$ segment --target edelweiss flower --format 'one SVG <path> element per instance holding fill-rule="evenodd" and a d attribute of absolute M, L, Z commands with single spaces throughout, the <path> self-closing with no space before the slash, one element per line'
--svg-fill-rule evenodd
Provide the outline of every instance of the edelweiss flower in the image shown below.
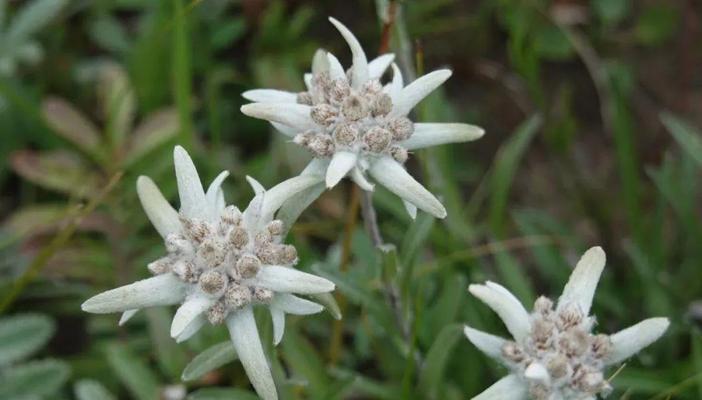
<path fill-rule="evenodd" d="M 416 105 L 451 76 L 451 71 L 446 69 L 438 70 L 425 75 L 405 87 L 400 69 L 392 63 L 393 80 L 384 87 L 380 79 L 395 57 L 391 54 L 385 54 L 369 62 L 356 37 L 337 20 L 329 18 L 351 48 L 353 66 L 347 72 L 333 54 L 320 50 L 314 56 L 311 73 L 305 75 L 306 92 L 294 93 L 270 89 L 258 89 L 245 92 L 242 96 L 255 103 L 244 105 L 241 109 L 244 114 L 269 121 L 280 131 L 311 152 L 317 160 L 323 161 L 319 166 L 328 188 L 333 187 L 348 174 L 363 190 L 372 191 L 374 186 L 367 180 L 366 173 L 370 174 L 375 180 L 403 199 L 410 216 L 415 217 L 417 207 L 440 218 L 447 216 L 442 204 L 404 169 L 403 165 L 407 159 L 409 151 L 435 145 L 480 139 L 484 132 L 481 128 L 467 124 L 453 123 L 413 123 L 407 116 Z"/>
<path fill-rule="evenodd" d="M 501 318 L 515 341 L 511 341 L 465 326 L 465 333 L 469 340 L 484 353 L 498 360 L 511 370 L 511 374 L 496 383 L 475 398 L 479 400 L 502 399 L 518 400 L 530 398 L 536 400 L 594 400 L 599 395 L 605 398 L 613 389 L 603 375 L 604 368 L 623 361 L 658 339 L 666 330 L 669 325 L 668 318 L 653 318 L 645 320 L 613 335 L 592 334 L 595 318 L 588 315 L 596 287 L 605 264 L 605 253 L 599 246 L 587 251 L 579 261 L 556 305 L 549 298 L 541 297 L 535 302 L 531 315 L 508 290 L 492 281 L 482 285 L 470 285 L 469 291 L 493 309 Z"/>
<path fill-rule="evenodd" d="M 324 307 L 292 294 L 315 294 L 333 291 L 335 285 L 326 279 L 291 268 L 298 261 L 295 247 L 280 243 L 285 230 L 283 222 L 272 218 L 283 202 L 318 182 L 308 176 L 300 176 L 283 182 L 267 191 L 255 180 L 248 178 L 256 194 L 244 212 L 233 206 L 226 206 L 221 185 L 229 173 L 221 172 L 205 192 L 191 158 L 182 147 L 177 146 L 173 154 L 181 207 L 179 213 L 172 207 L 149 178 L 142 176 L 137 180 L 137 190 L 146 214 L 165 241 L 167 255 L 149 264 L 148 269 L 156 276 L 96 295 L 81 305 L 84 311 L 95 313 L 125 312 L 119 324 L 125 323 L 139 308 L 177 304 L 181 304 L 173 319 L 170 333 L 179 343 L 190 338 L 206 323 L 227 325 L 236 351 L 254 387 L 263 399 L 277 399 L 276 389 L 261 344 L 252 309 L 256 305 L 268 305 L 272 316 L 275 345 L 283 336 L 285 313 L 304 315 L 320 312 Z"/>

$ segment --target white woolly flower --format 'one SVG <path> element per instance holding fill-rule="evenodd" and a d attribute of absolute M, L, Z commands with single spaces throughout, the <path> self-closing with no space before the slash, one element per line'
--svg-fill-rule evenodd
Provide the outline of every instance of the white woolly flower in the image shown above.
<path fill-rule="evenodd" d="M 322 306 L 293 294 L 315 294 L 334 291 L 334 284 L 326 279 L 291 268 L 298 262 L 295 247 L 281 243 L 285 228 L 283 221 L 274 219 L 274 214 L 286 200 L 318 182 L 308 176 L 300 176 L 283 182 L 267 191 L 252 178 L 247 178 L 255 191 L 255 196 L 244 212 L 233 206 L 226 206 L 221 185 L 229 172 L 220 173 L 205 192 L 191 158 L 181 146 L 174 149 L 174 160 L 180 200 L 180 212 L 176 211 L 163 196 L 152 180 L 141 175 L 137 182 L 137 192 L 148 217 L 165 242 L 167 255 L 147 265 L 153 277 L 95 295 L 82 304 L 83 311 L 95 313 L 124 312 L 120 324 L 131 318 L 139 308 L 180 304 L 171 324 L 171 336 L 179 342 L 189 339 L 205 324 L 226 324 L 236 351 L 256 391 L 264 400 L 277 399 L 276 390 L 260 340 L 252 309 L 256 305 L 268 306 L 272 316 L 275 345 L 283 337 L 285 314 L 307 315 L 322 311 Z"/>
<path fill-rule="evenodd" d="M 417 104 L 451 76 L 451 71 L 446 69 L 438 70 L 425 75 L 405 87 L 400 69 L 393 63 L 394 55 L 385 54 L 369 62 L 356 37 L 339 21 L 329 18 L 350 46 L 353 62 L 352 66 L 347 72 L 333 54 L 320 50 L 314 56 L 311 73 L 305 75 L 306 92 L 294 93 L 271 89 L 249 90 L 242 95 L 253 103 L 244 105 L 241 109 L 244 114 L 269 121 L 280 131 L 311 152 L 315 156 L 314 168 L 318 169 L 328 188 L 334 187 L 344 176 L 350 176 L 363 190 L 372 191 L 374 186 L 367 180 L 367 174 L 404 200 L 408 212 L 414 219 L 417 207 L 441 219 L 447 215 L 442 204 L 407 172 L 403 166 L 410 151 L 435 145 L 476 140 L 485 133 L 480 127 L 459 123 L 413 123 L 407 116 Z M 381 84 L 381 77 L 392 63 L 393 79 L 386 85 Z"/>
<path fill-rule="evenodd" d="M 600 396 L 604 398 L 613 390 L 603 373 L 606 367 L 622 362 L 661 337 L 670 324 L 667 318 L 650 318 L 613 335 L 591 333 L 596 319 L 589 314 L 595 290 L 605 264 L 605 252 L 599 247 L 593 247 L 586 252 L 577 264 L 557 304 L 544 296 L 536 300 L 533 311 L 530 315 L 516 298 L 505 288 L 491 281 L 481 285 L 470 285 L 469 291 L 490 307 L 500 316 L 514 340 L 510 341 L 466 326 L 464 331 L 469 340 L 484 353 L 498 360 L 512 372 L 473 399 L 479 400 L 519 399 L 550 400 L 593 400 Z"/>

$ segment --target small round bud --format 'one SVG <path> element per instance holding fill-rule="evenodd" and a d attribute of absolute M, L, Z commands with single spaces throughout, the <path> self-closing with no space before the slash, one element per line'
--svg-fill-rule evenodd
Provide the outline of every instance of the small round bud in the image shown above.
<path fill-rule="evenodd" d="M 371 113 L 374 117 L 387 115 L 391 112 L 393 107 L 392 100 L 389 95 L 385 94 L 386 93 L 382 93 L 375 97 L 371 105 Z"/>
<path fill-rule="evenodd" d="M 503 356 L 507 359 L 513 362 L 518 364 L 525 360 L 526 356 L 524 352 L 516 343 L 512 342 L 506 342 L 502 347 L 501 351 Z"/>
<path fill-rule="evenodd" d="M 239 225 L 241 222 L 242 214 L 236 206 L 229 205 L 225 208 L 222 213 L 221 217 L 221 221 L 229 225 Z"/>
<path fill-rule="evenodd" d="M 402 164 L 404 164 L 407 160 L 409 155 L 407 150 L 403 147 L 398 145 L 395 145 L 390 148 L 390 154 L 393 158 L 393 159 Z"/>
<path fill-rule="evenodd" d="M 198 281 L 194 265 L 190 261 L 182 261 L 182 260 L 175 263 L 172 268 L 172 272 L 180 279 L 186 282 L 195 283 Z"/>
<path fill-rule="evenodd" d="M 247 245 L 249 240 L 248 234 L 246 230 L 240 227 L 234 227 L 229 234 L 229 241 L 235 248 L 240 249 Z"/>
<path fill-rule="evenodd" d="M 344 101 L 342 105 L 342 112 L 344 116 L 348 119 L 352 121 L 356 121 L 361 119 L 367 116 L 368 114 L 367 106 L 365 100 L 361 97 L 357 95 L 349 95 Z"/>
<path fill-rule="evenodd" d="M 262 303 L 269 303 L 272 299 L 274 294 L 273 291 L 267 289 L 256 287 L 253 289 L 253 293 L 252 296 L 255 301 Z"/>
<path fill-rule="evenodd" d="M 553 301 L 548 298 L 544 296 L 540 296 L 534 303 L 534 311 L 540 314 L 545 316 L 549 314 L 552 310 L 553 306 Z"/>
<path fill-rule="evenodd" d="M 306 132 L 295 135 L 293 139 L 294 143 L 302 146 L 307 147 L 312 139 L 314 138 L 315 134 L 310 132 Z"/>
<path fill-rule="evenodd" d="M 330 136 L 325 134 L 319 134 L 314 137 L 309 143 L 308 147 L 316 156 L 321 157 L 329 157 L 333 155 L 335 150 L 334 142 Z"/>
<path fill-rule="evenodd" d="M 595 358 L 602 359 L 606 357 L 610 352 L 612 347 L 612 343 L 610 338 L 608 335 L 600 334 L 594 337 L 591 348 L 593 354 Z"/>
<path fill-rule="evenodd" d="M 298 104 L 311 105 L 313 104 L 313 99 L 311 93 L 307 92 L 301 92 L 297 94 L 297 98 L 296 100 Z"/>
<path fill-rule="evenodd" d="M 310 115 L 313 121 L 318 124 L 324 126 L 328 126 L 332 124 L 335 120 L 338 115 L 337 109 L 327 104 L 319 104 L 312 107 Z"/>
<path fill-rule="evenodd" d="M 280 259 L 282 263 L 286 265 L 295 264 L 298 259 L 297 251 L 295 247 L 291 245 L 283 245 L 280 249 Z"/>
<path fill-rule="evenodd" d="M 204 239 L 212 234 L 213 230 L 209 224 L 203 221 L 195 219 L 190 219 L 181 217 L 181 219 L 186 237 L 187 237 L 196 243 L 200 243 L 204 241 Z"/>
<path fill-rule="evenodd" d="M 241 277 L 245 279 L 252 278 L 257 274 L 261 267 L 261 262 L 256 256 L 249 254 L 243 254 L 236 263 L 235 267 Z"/>
<path fill-rule="evenodd" d="M 555 326 L 552 322 L 542 319 L 535 319 L 532 325 L 531 334 L 535 342 L 542 344 L 546 344 L 548 340 L 552 337 Z"/>
<path fill-rule="evenodd" d="M 568 359 L 561 354 L 557 354 L 557 355 L 550 359 L 547 364 L 547 369 L 549 373 L 553 378 L 558 379 L 564 376 L 568 373 Z"/>
<path fill-rule="evenodd" d="M 192 246 L 185 236 L 179 233 L 172 233 L 168 234 L 165 240 L 165 245 L 168 252 L 173 253 L 180 253 L 180 254 L 192 251 Z"/>
<path fill-rule="evenodd" d="M 337 144 L 343 146 L 351 146 L 357 141 L 358 137 L 358 131 L 353 125 L 346 123 L 340 123 L 336 128 L 333 133 L 333 137 Z"/>
<path fill-rule="evenodd" d="M 562 335 L 559 341 L 559 345 L 561 349 L 566 355 L 578 357 L 585 353 L 588 349 L 588 334 L 579 329 L 571 329 Z"/>
<path fill-rule="evenodd" d="M 157 275 L 163 274 L 171 271 L 173 261 L 170 257 L 164 257 L 159 259 L 148 264 L 147 268 L 152 274 Z"/>
<path fill-rule="evenodd" d="M 375 153 L 381 153 L 387 148 L 390 143 L 392 138 L 391 134 L 388 130 L 375 126 L 377 127 L 370 128 L 365 134 L 363 138 L 364 143 L 368 146 L 368 151 Z"/>
<path fill-rule="evenodd" d="M 283 221 L 279 220 L 272 220 L 267 226 L 268 231 L 271 235 L 276 236 L 282 235 L 283 232 L 285 227 Z"/>
<path fill-rule="evenodd" d="M 403 117 L 395 118 L 388 122 L 387 128 L 392 132 L 393 140 L 398 141 L 402 141 L 407 139 L 413 134 L 414 130 L 414 125 L 410 119 Z"/>
<path fill-rule="evenodd" d="M 272 236 L 269 231 L 265 230 L 266 231 L 261 231 L 256 234 L 254 239 L 257 246 L 258 245 L 265 245 L 272 242 Z"/>
<path fill-rule="evenodd" d="M 529 395 L 530 399 L 537 400 L 548 400 L 551 398 L 550 393 L 548 387 L 540 383 L 532 383 L 529 387 Z"/>
<path fill-rule="evenodd" d="M 209 270 L 204 272 L 200 275 L 199 281 L 199 285 L 203 292 L 212 295 L 218 295 L 222 293 L 226 286 L 227 282 L 227 278 L 223 274 L 218 271 L 213 270 Z"/>
<path fill-rule="evenodd" d="M 209 308 L 207 312 L 207 317 L 209 322 L 213 325 L 218 325 L 223 323 L 226 316 L 228 312 L 226 306 L 223 302 L 219 301 Z"/>
<path fill-rule="evenodd" d="M 251 291 L 247 287 L 239 285 L 234 284 L 229 287 L 225 293 L 224 297 L 225 303 L 227 306 L 233 309 L 238 309 L 250 303 L 252 298 Z"/>
<path fill-rule="evenodd" d="M 210 267 L 215 267 L 221 264 L 224 260 L 226 255 L 226 251 L 219 242 L 212 238 L 206 238 L 201 244 L 198 248 L 197 255 Z"/>
<path fill-rule="evenodd" d="M 378 79 L 374 79 L 368 81 L 364 83 L 361 90 L 365 94 L 371 95 L 375 95 L 381 93 L 383 88 L 381 84 Z"/>
<path fill-rule="evenodd" d="M 559 328 L 562 330 L 566 330 L 570 328 L 575 326 L 580 325 L 584 317 L 582 312 L 577 304 L 569 304 L 559 310 L 558 319 Z"/>
<path fill-rule="evenodd" d="M 350 88 L 349 83 L 342 79 L 337 79 L 332 81 L 329 88 L 329 99 L 337 103 L 342 102 L 350 93 Z"/>
<path fill-rule="evenodd" d="M 277 250 L 277 246 L 270 244 L 266 244 L 266 245 L 258 247 L 256 251 L 256 254 L 263 264 L 274 265 L 278 263 L 280 258 Z"/>
<path fill-rule="evenodd" d="M 328 72 L 321 72 L 323 73 L 316 74 L 313 76 L 312 81 L 312 86 L 316 87 L 324 91 L 327 91 L 331 83 L 331 80 Z"/>
<path fill-rule="evenodd" d="M 595 394 L 599 392 L 603 387 L 604 382 L 604 378 L 601 372 L 597 371 L 593 371 L 585 374 L 578 380 L 578 385 L 580 389 L 588 393 Z"/>

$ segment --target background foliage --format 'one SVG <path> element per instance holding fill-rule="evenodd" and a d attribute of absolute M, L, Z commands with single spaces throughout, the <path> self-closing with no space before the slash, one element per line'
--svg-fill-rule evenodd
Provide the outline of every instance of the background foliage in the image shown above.
<path fill-rule="evenodd" d="M 422 214 L 412 223 L 396 198 L 379 189 L 375 196 L 385 240 L 396 245 L 397 252 L 378 253 L 373 247 L 349 199 L 354 195 L 349 184 L 324 194 L 304 215 L 290 236 L 301 255 L 301 266 L 336 281 L 343 320 L 336 321 L 327 313 L 292 321 L 279 348 L 267 347 L 283 399 L 463 399 L 484 389 L 505 371 L 477 351 L 461 334 L 462 322 L 497 334 L 506 332 L 494 315 L 466 293 L 467 283 L 491 279 L 502 282 L 528 304 L 541 292 L 557 296 L 578 256 L 590 245 L 603 245 L 609 261 L 593 307 L 602 331 L 613 332 L 649 316 L 670 316 L 673 325 L 666 336 L 616 372 L 614 398 L 697 399 L 702 398 L 702 263 L 702 221 L 701 217 L 702 125 L 702 6 L 693 0 L 519 0 L 347 1 L 182 0 L 0 1 L 0 172 L 0 297 L 0 397 L 28 399 L 183 399 L 255 399 L 240 365 L 233 361 L 204 373 L 192 365 L 181 380 L 184 367 L 200 352 L 227 339 L 223 329 L 207 329 L 182 346 L 168 336 L 171 311 L 155 308 L 120 328 L 116 317 L 81 314 L 78 304 L 94 293 L 147 276 L 145 264 L 162 253 L 162 244 L 136 201 L 135 177 L 149 174 L 172 200 L 176 197 L 170 152 L 176 142 L 187 146 L 207 181 L 224 168 L 232 173 L 225 186 L 229 202 L 243 205 L 252 195 L 243 177 L 250 174 L 269 186 L 300 171 L 308 157 L 264 124 L 239 113 L 241 91 L 255 87 L 299 89 L 315 48 L 322 46 L 349 59 L 344 43 L 325 18 L 331 14 L 349 25 L 371 54 L 380 44 L 389 6 L 400 12 L 388 32 L 402 68 L 410 74 L 449 65 L 455 73 L 443 90 L 422 103 L 416 115 L 421 121 L 465 121 L 486 127 L 487 135 L 478 142 L 418 151 L 407 165 L 444 200 L 450 217 L 441 222 Z M 271 343 L 271 322 L 259 316 L 265 343 Z"/>

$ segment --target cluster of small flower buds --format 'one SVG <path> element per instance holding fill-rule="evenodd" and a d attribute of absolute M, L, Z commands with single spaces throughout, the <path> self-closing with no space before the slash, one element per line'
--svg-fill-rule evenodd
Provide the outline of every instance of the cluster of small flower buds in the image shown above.
<path fill-rule="evenodd" d="M 224 211 L 219 221 L 214 224 L 199 220 L 181 217 L 182 232 L 171 234 L 166 238 L 167 255 L 149 264 L 148 269 L 154 274 L 172 273 L 180 279 L 193 285 L 193 289 L 209 297 L 217 300 L 207 313 L 209 321 L 213 324 L 222 323 L 230 311 L 238 309 L 250 303 L 269 303 L 274 295 L 272 291 L 247 284 L 247 279 L 252 278 L 267 265 L 291 266 L 297 262 L 297 252 L 294 246 L 280 244 L 284 228 L 282 221 L 274 220 L 268 223 L 265 228 L 257 232 L 253 232 L 244 225 L 240 211 L 235 206 L 229 206 Z"/>
<path fill-rule="evenodd" d="M 358 90 L 351 87 L 346 79 L 331 79 L 327 71 L 313 76 L 308 92 L 298 93 L 297 102 L 311 106 L 311 118 L 320 128 L 301 133 L 294 138 L 294 142 L 306 148 L 318 157 L 326 158 L 331 156 L 338 150 L 376 154 L 388 154 L 402 164 L 407 160 L 408 152 L 399 143 L 409 138 L 413 134 L 414 125 L 408 118 L 391 115 L 393 104 L 389 95 L 383 92 L 383 87 L 378 79 L 369 80 Z"/>
<path fill-rule="evenodd" d="M 536 400 L 548 400 L 566 398 L 593 398 L 598 395 L 607 396 L 613 389 L 603 376 L 604 360 L 611 350 L 611 341 L 608 335 L 593 335 L 591 331 L 594 324 L 594 319 L 583 314 L 577 305 L 566 305 L 554 310 L 553 302 L 545 297 L 541 297 L 536 301 L 531 318 L 532 326 L 530 334 L 522 343 L 508 342 L 502 346 L 502 356 L 510 362 L 512 368 L 522 376 L 528 375 L 527 369 L 535 364 L 546 370 L 543 379 L 528 378 L 530 397 Z"/>

